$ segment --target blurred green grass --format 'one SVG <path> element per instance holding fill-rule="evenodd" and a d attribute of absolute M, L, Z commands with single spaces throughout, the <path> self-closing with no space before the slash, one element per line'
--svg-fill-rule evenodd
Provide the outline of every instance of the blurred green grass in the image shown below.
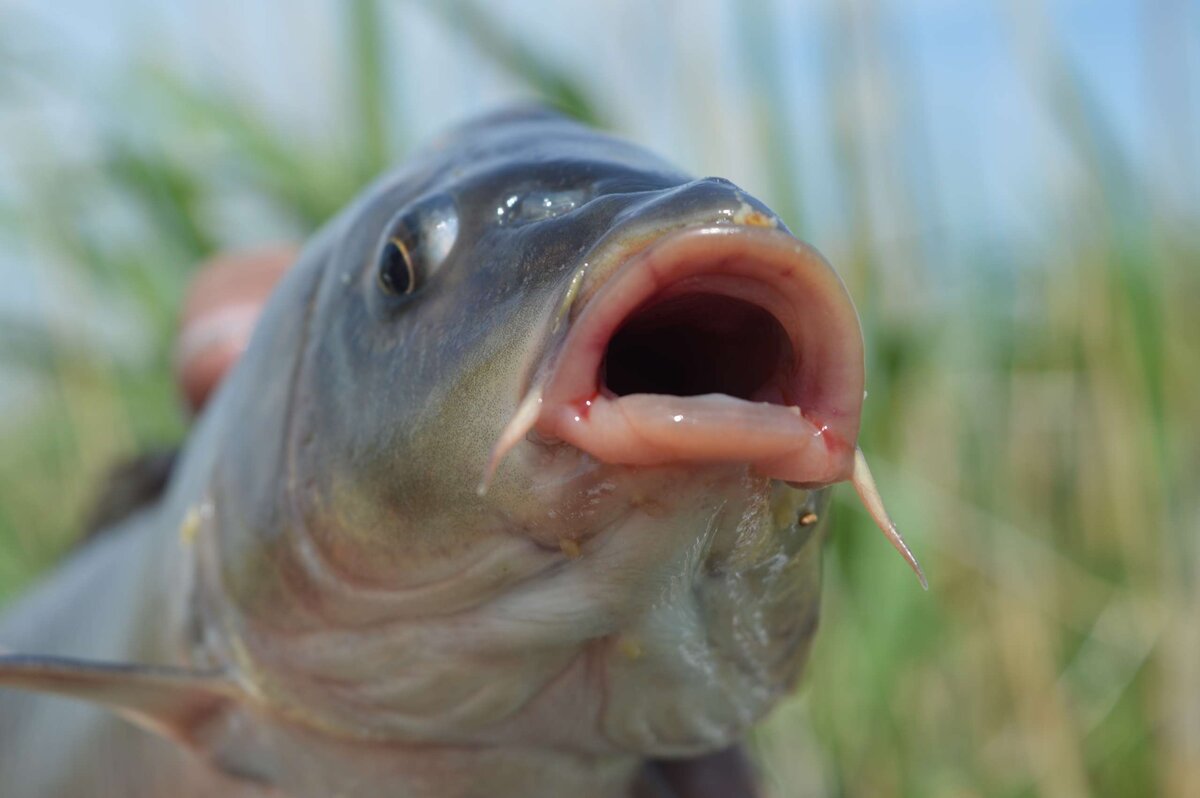
<path fill-rule="evenodd" d="M 839 267 L 859 305 L 867 336 L 870 390 L 862 438 L 895 516 L 902 521 L 932 580 L 924 595 L 845 490 L 837 498 L 823 622 L 804 687 L 757 731 L 753 741 L 772 795 L 1049 796 L 1200 795 L 1200 595 L 1197 584 L 1200 369 L 1200 235 L 1155 216 L 1155 201 L 1062 52 L 1053 47 L 1033 86 L 1083 169 L 1080 184 L 1059 210 L 1041 268 L 1018 268 L 1016 250 L 985 253 L 965 290 L 943 301 L 924 294 L 935 273 L 901 274 L 881 260 L 869 208 L 866 147 L 839 103 L 852 27 L 879 23 L 860 16 L 835 19 L 828 32 L 829 124 L 837 126 L 853 246 Z M 25 375 L 39 386 L 39 403 L 0 427 L 0 597 L 13 595 L 70 547 L 108 466 L 139 451 L 178 441 L 186 431 L 168 371 L 174 319 L 190 266 L 225 244 L 213 212 L 231 190 L 251 196 L 298 236 L 308 233 L 394 158 L 402 121 L 389 114 L 378 5 L 361 0 L 345 5 L 342 51 L 350 78 L 346 146 L 314 151 L 235 98 L 146 65 L 132 71 L 129 96 L 156 116 L 161 140 L 116 128 L 103 138 L 92 163 L 24 174 L 35 198 L 22 208 L 0 207 L 0 227 L 44 266 L 43 283 L 82 308 L 122 308 L 149 342 L 150 352 L 131 358 L 79 335 L 65 317 L 0 317 L 0 369 Z M 475 4 L 459 2 L 432 7 L 463 40 L 552 103 L 592 123 L 610 118 L 587 87 L 493 23 Z M 755 10 L 738 19 L 758 148 L 773 163 L 787 156 L 784 81 L 770 71 L 770 18 Z M 807 228 L 799 192 L 784 178 L 761 192 L 797 231 Z M 914 176 L 888 199 L 918 226 L 932 226 Z M 184 128 L 213 142 L 202 159 L 160 143 Z M 96 208 L 122 208 L 120 225 L 97 216 Z M 903 65 L 892 64 L 892 81 L 903 83 Z"/>

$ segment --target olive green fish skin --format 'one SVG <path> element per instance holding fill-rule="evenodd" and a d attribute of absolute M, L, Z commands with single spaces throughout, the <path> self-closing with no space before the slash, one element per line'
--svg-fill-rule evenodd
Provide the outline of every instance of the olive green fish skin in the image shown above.
<path fill-rule="evenodd" d="M 797 520 L 825 516 L 826 492 L 795 490 L 734 465 L 615 467 L 553 441 L 526 441 L 506 457 L 484 495 L 476 491 L 492 449 L 555 342 L 577 273 L 679 228 L 732 223 L 738 208 L 755 210 L 781 227 L 769 210 L 724 179 L 693 180 L 639 148 L 543 112 L 518 110 L 485 118 L 446 136 L 408 166 L 380 180 L 314 239 L 271 299 L 248 351 L 206 411 L 183 454 L 164 500 L 92 546 L 0 623 L 0 644 L 12 650 L 219 670 L 228 674 L 248 698 L 195 721 L 186 731 L 188 754 L 90 708 L 57 699 L 0 691 L 0 770 L 19 798 L 82 794 L 79 785 L 104 783 L 98 773 L 125 772 L 114 795 L 159 795 L 164 778 L 206 794 L 312 796 L 626 795 L 648 758 L 697 756 L 733 745 L 796 682 L 816 627 L 823 526 Z M 412 295 L 392 295 L 379 289 L 378 252 L 398 216 L 418 226 L 452 218 L 458 229 L 447 255 L 427 264 Z M 60 724 L 77 753 L 104 737 L 105 760 L 30 757 L 24 734 L 49 741 Z"/>

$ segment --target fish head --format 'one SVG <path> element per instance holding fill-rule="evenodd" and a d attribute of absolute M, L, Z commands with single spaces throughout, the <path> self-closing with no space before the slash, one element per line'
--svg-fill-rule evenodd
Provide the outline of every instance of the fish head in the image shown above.
<path fill-rule="evenodd" d="M 549 114 L 520 112 L 486 118 L 445 137 L 409 167 L 380 181 L 321 234 L 272 300 L 250 349 L 217 402 L 219 442 L 208 497 L 213 534 L 198 556 L 197 658 L 228 664 L 281 715 L 342 735 L 429 742 L 550 744 L 576 750 L 672 755 L 717 749 L 741 737 L 797 680 L 816 626 L 826 485 L 852 477 L 863 394 L 863 343 L 854 307 L 833 269 L 762 204 L 726 179 L 689 177 L 639 148 Z"/>

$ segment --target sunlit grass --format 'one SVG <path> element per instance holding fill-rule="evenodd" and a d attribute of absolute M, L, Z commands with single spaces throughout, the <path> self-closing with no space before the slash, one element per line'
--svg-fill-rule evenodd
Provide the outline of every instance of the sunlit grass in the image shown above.
<path fill-rule="evenodd" d="M 1060 211 L 1044 250 L 1030 253 L 1043 267 L 1015 268 L 1016 252 L 987 253 L 973 280 L 939 304 L 915 293 L 930 274 L 899 274 L 875 254 L 873 221 L 866 212 L 863 148 L 842 107 L 825 115 L 839 126 L 848 203 L 853 209 L 852 247 L 840 266 L 865 318 L 870 371 L 863 441 L 890 505 L 931 575 L 931 591 L 925 595 L 846 491 L 840 491 L 829 555 L 825 613 L 804 687 L 755 734 L 756 750 L 773 795 L 1033 796 L 1200 794 L 1200 601 L 1196 577 L 1200 507 L 1193 484 L 1200 462 L 1200 236 L 1154 219 L 1150 197 L 1077 80 L 1056 53 L 1037 88 L 1084 169 L 1076 195 Z M 376 5 L 357 1 L 345 10 L 345 51 L 354 81 L 355 145 L 342 152 L 311 152 L 238 101 L 155 70 L 140 71 L 131 90 L 158 109 L 164 129 L 200 130 L 220 144 L 200 159 L 116 133 L 87 170 L 26 174 L 35 196 L 15 223 L 31 256 L 45 260 L 44 281 L 85 308 L 124 307 L 152 344 L 146 353 L 116 354 L 80 335 L 76 318 L 1 319 L 0 368 L 33 375 L 44 389 L 39 405 L 0 428 L 0 596 L 13 594 L 69 547 L 106 466 L 137 451 L 178 440 L 186 428 L 169 379 L 169 344 L 188 265 L 226 243 L 212 211 L 230 188 L 255 197 L 286 234 L 311 231 L 393 156 Z M 558 105 L 590 121 L 606 117 L 580 82 L 504 34 L 469 4 L 455 3 L 443 16 L 474 46 Z M 785 156 L 782 87 L 762 70 L 770 20 L 747 14 L 738 35 L 752 68 L 758 145 L 777 167 Z M 785 179 L 762 190 L 796 230 L 805 229 L 802 198 Z M 900 185 L 893 202 L 917 218 L 916 187 Z M 843 65 L 830 63 L 830 97 L 842 98 Z M 116 228 L 95 211 L 115 204 L 124 210 Z M 829 31 L 833 42 L 855 23 L 844 19 Z"/>

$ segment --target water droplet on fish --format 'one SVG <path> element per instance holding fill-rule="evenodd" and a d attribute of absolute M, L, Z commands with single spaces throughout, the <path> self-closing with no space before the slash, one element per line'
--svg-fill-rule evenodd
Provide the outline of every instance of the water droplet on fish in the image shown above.
<path fill-rule="evenodd" d="M 502 224 L 521 224 L 539 221 L 556 217 L 574 210 L 584 204 L 590 198 L 586 189 L 569 189 L 560 191 L 544 190 L 537 190 L 509 196 L 497 210 L 497 214 Z"/>

